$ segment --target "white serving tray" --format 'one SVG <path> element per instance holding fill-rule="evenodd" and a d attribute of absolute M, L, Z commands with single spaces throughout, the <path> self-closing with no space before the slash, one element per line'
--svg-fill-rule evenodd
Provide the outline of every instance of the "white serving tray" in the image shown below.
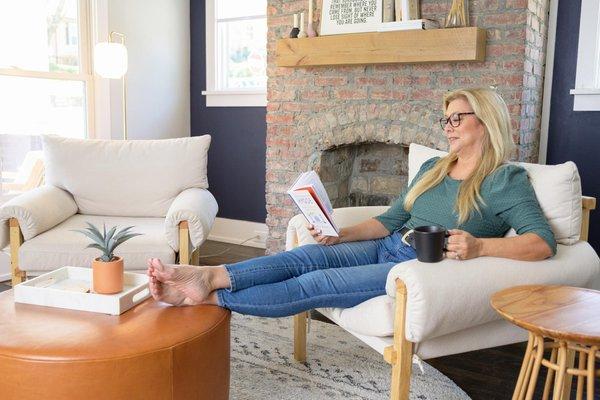
<path fill-rule="evenodd" d="M 66 266 L 14 286 L 14 302 L 101 313 L 115 315 L 121 314 L 150 297 L 147 276 L 138 273 L 124 272 L 124 288 L 122 292 L 110 295 L 91 293 L 92 283 L 92 268 L 86 268 Z M 84 293 L 87 288 L 90 292 Z"/>

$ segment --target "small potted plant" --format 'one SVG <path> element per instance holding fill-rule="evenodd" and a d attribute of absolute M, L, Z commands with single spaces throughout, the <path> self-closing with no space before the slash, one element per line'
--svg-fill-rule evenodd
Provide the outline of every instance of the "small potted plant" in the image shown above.
<path fill-rule="evenodd" d="M 84 230 L 73 230 L 83 234 L 93 241 L 85 248 L 94 248 L 101 251 L 102 255 L 92 261 L 93 277 L 93 292 L 101 294 L 114 294 L 123 291 L 123 279 L 124 263 L 122 257 L 116 257 L 114 254 L 115 249 L 125 241 L 142 234 L 129 232 L 134 226 L 126 227 L 118 231 L 116 226 L 112 228 L 107 232 L 105 223 L 103 226 L 103 232 L 87 221 L 88 228 Z"/>

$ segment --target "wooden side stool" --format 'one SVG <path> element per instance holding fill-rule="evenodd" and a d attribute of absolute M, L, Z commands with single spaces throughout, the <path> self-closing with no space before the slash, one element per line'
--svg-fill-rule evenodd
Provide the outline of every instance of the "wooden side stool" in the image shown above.
<path fill-rule="evenodd" d="M 552 389 L 552 400 L 568 400 L 570 396 L 572 377 L 577 376 L 577 400 L 583 399 L 585 385 L 587 400 L 594 400 L 594 379 L 600 375 L 600 370 L 596 366 L 600 359 L 600 292 L 588 289 L 560 286 L 529 285 L 511 288 L 495 293 L 491 300 L 492 307 L 510 322 L 529 331 L 529 339 L 512 400 L 532 400 L 538 377 L 542 365 L 548 368 L 542 399 L 547 400 Z M 550 350 L 550 358 L 544 358 L 545 350 Z M 578 356 L 578 365 L 575 369 L 575 357 Z"/>

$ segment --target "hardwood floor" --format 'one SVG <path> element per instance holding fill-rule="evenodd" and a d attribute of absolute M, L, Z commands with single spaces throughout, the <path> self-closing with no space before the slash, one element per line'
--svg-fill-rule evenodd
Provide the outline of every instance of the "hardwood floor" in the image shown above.
<path fill-rule="evenodd" d="M 226 263 L 232 263 L 245 260 L 251 258 L 265 255 L 265 250 L 263 249 L 226 243 L 210 241 L 206 241 L 200 248 L 200 265 L 218 265 Z M 226 253 L 222 253 L 228 249 L 229 249 Z"/>
<path fill-rule="evenodd" d="M 474 400 L 503 400 L 511 398 L 514 387 L 525 349 L 525 343 L 516 344 L 427 360 L 428 363 L 450 378 Z M 264 255 L 264 250 L 255 248 L 224 243 L 207 241 L 200 249 L 200 263 L 204 265 L 216 265 L 240 261 L 250 258 Z M 534 398 L 540 400 L 543 390 L 543 379 L 539 379 Z M 596 379 L 595 400 L 600 400 L 600 379 Z M 0 283 L 0 292 L 10 288 L 7 283 Z M 313 318 L 326 321 L 326 318 L 315 312 Z M 571 398 L 575 399 L 574 386 Z M 227 252 L 221 253 L 228 248 Z"/>

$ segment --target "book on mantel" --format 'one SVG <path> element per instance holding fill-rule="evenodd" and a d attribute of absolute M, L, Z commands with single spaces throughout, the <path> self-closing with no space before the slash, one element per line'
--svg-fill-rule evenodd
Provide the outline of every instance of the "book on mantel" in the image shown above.
<path fill-rule="evenodd" d="M 333 209 L 330 200 L 320 179 L 316 172 L 310 171 L 301 174 L 287 192 L 310 224 L 320 231 L 323 236 L 339 236 L 339 231 L 334 222 L 332 217 Z"/>
<path fill-rule="evenodd" d="M 379 24 L 378 32 L 396 31 L 403 30 L 430 29 L 436 29 L 440 27 L 439 23 L 437 21 L 426 19 L 415 19 L 417 20 L 400 21 L 386 22 Z"/>

